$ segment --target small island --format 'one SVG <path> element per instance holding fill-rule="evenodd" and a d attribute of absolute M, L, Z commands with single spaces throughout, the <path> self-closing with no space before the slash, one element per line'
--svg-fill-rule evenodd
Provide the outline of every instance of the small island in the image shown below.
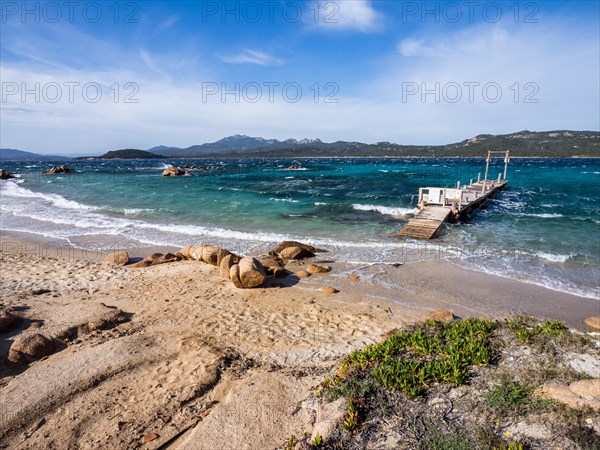
<path fill-rule="evenodd" d="M 122 149 L 118 150 L 110 151 L 101 156 L 95 157 L 79 157 L 73 159 L 80 160 L 95 160 L 118 159 L 164 159 L 164 156 L 149 152 L 137 149 Z"/>

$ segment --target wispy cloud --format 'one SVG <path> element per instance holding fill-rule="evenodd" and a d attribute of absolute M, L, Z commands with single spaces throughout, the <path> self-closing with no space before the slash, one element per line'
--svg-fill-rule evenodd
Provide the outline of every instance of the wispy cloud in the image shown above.
<path fill-rule="evenodd" d="M 311 6 L 313 13 L 310 20 L 314 26 L 321 29 L 338 30 L 354 30 L 362 32 L 373 32 L 383 28 L 383 17 L 379 12 L 374 9 L 370 0 L 339 0 L 337 1 L 320 1 L 314 2 Z"/>
<path fill-rule="evenodd" d="M 153 57 L 150 55 L 148 51 L 144 49 L 140 49 L 140 56 L 142 60 L 146 65 L 149 68 L 159 75 L 164 78 L 169 78 L 169 75 L 164 71 L 159 68 L 155 62 Z"/>
<path fill-rule="evenodd" d="M 174 15 L 172 15 L 157 25 L 157 29 L 161 31 L 164 31 L 170 29 L 173 25 L 179 21 L 179 17 Z"/>
<path fill-rule="evenodd" d="M 242 53 L 235 55 L 219 56 L 222 61 L 231 64 L 254 64 L 264 66 L 277 66 L 282 65 L 284 61 L 265 52 L 247 49 L 245 49 Z"/>
<path fill-rule="evenodd" d="M 403 57 L 455 57 L 459 56 L 486 57 L 492 54 L 503 54 L 508 45 L 513 43 L 508 31 L 500 26 L 492 27 L 486 26 L 482 27 L 472 27 L 455 33 L 422 37 L 411 37 L 401 40 L 396 48 Z"/>

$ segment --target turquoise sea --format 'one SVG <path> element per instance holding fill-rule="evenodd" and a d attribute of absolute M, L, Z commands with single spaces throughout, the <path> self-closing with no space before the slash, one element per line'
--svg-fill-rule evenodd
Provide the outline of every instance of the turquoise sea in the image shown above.
<path fill-rule="evenodd" d="M 2 162 L 3 168 L 19 175 L 17 179 L 0 182 L 0 229 L 34 233 L 62 242 L 77 244 L 91 239 L 102 249 L 150 245 L 182 246 L 194 243 L 216 244 L 243 254 L 260 254 L 282 239 L 296 239 L 331 249 L 330 257 L 351 263 L 406 262 L 446 259 L 455 263 L 586 297 L 600 299 L 600 159 L 511 159 L 508 172 L 509 184 L 485 209 L 477 211 L 467 222 L 445 225 L 438 239 L 430 242 L 404 241 L 393 236 L 416 211 L 418 187 L 455 186 L 459 179 L 463 185 L 484 171 L 484 159 L 391 159 L 348 159 L 234 159 L 99 161 L 68 161 L 68 165 L 79 173 L 68 175 L 45 175 L 41 172 L 55 164 L 46 162 Z M 209 166 L 206 170 L 194 171 L 196 177 L 161 177 L 162 170 L 170 165 L 192 164 Z M 492 163 L 490 178 L 496 178 L 504 162 L 499 158 Z M 303 170 L 287 170 L 294 164 L 300 165 Z"/>

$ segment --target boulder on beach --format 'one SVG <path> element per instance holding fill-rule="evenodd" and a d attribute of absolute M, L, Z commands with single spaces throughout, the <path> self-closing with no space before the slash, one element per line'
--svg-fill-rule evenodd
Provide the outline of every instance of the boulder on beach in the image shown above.
<path fill-rule="evenodd" d="M 360 278 L 360 276 L 356 274 L 352 274 L 348 275 L 348 280 L 355 282 L 359 280 Z"/>
<path fill-rule="evenodd" d="M 232 254 L 228 254 L 223 257 L 219 265 L 220 273 L 221 278 L 230 279 L 230 272 L 231 268 L 234 264 L 238 264 L 241 258 L 237 256 Z"/>
<path fill-rule="evenodd" d="M 0 179 L 5 180 L 3 179 L 8 179 L 15 178 L 15 176 L 10 172 L 3 170 L 5 169 L 0 169 Z"/>
<path fill-rule="evenodd" d="M 75 171 L 65 165 L 61 165 L 57 166 L 54 166 L 43 173 L 50 174 L 61 174 L 74 173 Z"/>
<path fill-rule="evenodd" d="M 155 260 L 163 257 L 164 255 L 161 253 L 156 252 L 158 253 L 153 253 L 147 256 L 146 259 L 150 261 L 154 261 Z"/>
<path fill-rule="evenodd" d="M 437 310 L 439 311 L 434 311 L 429 314 L 428 315 L 425 320 L 430 320 L 439 322 L 448 323 L 452 321 L 456 318 L 452 312 L 444 310 Z"/>
<path fill-rule="evenodd" d="M 261 263 L 257 259 L 250 257 L 243 257 L 238 264 L 239 268 L 239 278 L 244 288 L 252 288 L 260 286 L 265 282 L 267 278 L 265 270 Z"/>
<path fill-rule="evenodd" d="M 312 274 L 326 273 L 331 271 L 331 267 L 329 266 L 320 266 L 316 264 L 310 264 L 306 266 L 306 271 Z"/>
<path fill-rule="evenodd" d="M 55 349 L 55 345 L 52 340 L 41 334 L 37 333 L 20 335 L 13 342 L 9 350 L 8 357 L 7 359 L 11 362 L 17 364 L 25 364 L 32 361 L 49 355 L 53 353 Z"/>
<path fill-rule="evenodd" d="M 584 320 L 584 323 L 590 327 L 595 330 L 600 330 L 600 316 L 591 316 L 593 317 L 589 317 Z"/>
<path fill-rule="evenodd" d="M 141 268 L 148 267 L 154 264 L 152 263 L 154 262 L 147 260 L 144 260 L 137 262 L 128 266 L 130 268 Z"/>
<path fill-rule="evenodd" d="M 173 176 L 181 176 L 185 174 L 185 172 L 176 167 L 172 166 L 162 171 L 162 176 L 166 177 Z"/>
<path fill-rule="evenodd" d="M 124 266 L 129 263 L 129 256 L 127 252 L 123 251 L 117 251 L 119 252 L 114 252 L 107 255 L 102 261 L 104 263 L 108 263 L 113 264 L 119 266 Z"/>
<path fill-rule="evenodd" d="M 288 260 L 295 260 L 309 258 L 314 256 L 314 253 L 302 247 L 293 246 L 282 249 L 279 253 L 282 258 Z"/>
<path fill-rule="evenodd" d="M 287 275 L 288 271 L 284 267 L 283 261 L 278 257 L 274 255 L 271 254 L 267 255 L 263 255 L 257 258 L 262 265 L 265 269 L 267 275 L 271 276 L 282 277 Z"/>
<path fill-rule="evenodd" d="M 235 264 L 231 266 L 229 278 L 237 288 L 243 289 L 244 287 L 240 279 L 240 274 L 239 265 Z"/>
<path fill-rule="evenodd" d="M 189 249 L 190 260 L 191 259 L 198 261 L 203 261 L 202 257 L 203 255 L 204 248 L 209 246 L 203 245 L 191 245 Z M 186 249 L 181 249 L 184 250 Z"/>
<path fill-rule="evenodd" d="M 150 255 L 145 259 L 153 265 L 156 265 L 174 262 L 184 259 L 183 257 L 177 254 L 169 253 L 164 254 L 160 253 L 155 253 Z"/>
<path fill-rule="evenodd" d="M 339 293 L 339 290 L 335 288 L 328 286 L 320 288 L 320 291 L 327 294 L 334 294 Z"/>
<path fill-rule="evenodd" d="M 224 257 L 230 254 L 228 250 L 215 246 L 203 246 L 201 260 L 208 264 L 218 267 L 220 266 L 220 263 Z"/>
<path fill-rule="evenodd" d="M 295 275 L 300 278 L 307 278 L 311 276 L 311 274 L 305 270 L 300 270 L 296 272 Z"/>
<path fill-rule="evenodd" d="M 295 241 L 282 241 L 272 250 L 275 252 L 281 254 L 281 251 L 287 248 L 292 247 L 298 247 L 308 251 L 312 253 L 323 253 L 328 251 L 326 250 L 317 248 L 313 246 L 305 244 Z"/>
<path fill-rule="evenodd" d="M 0 333 L 2 333 L 6 331 L 11 327 L 20 319 L 9 311 L 3 309 L 1 310 L 0 311 Z"/>
<path fill-rule="evenodd" d="M 192 257 L 190 253 L 194 245 L 190 245 L 181 249 L 176 253 L 182 254 L 180 255 L 186 259 L 192 259 Z"/>

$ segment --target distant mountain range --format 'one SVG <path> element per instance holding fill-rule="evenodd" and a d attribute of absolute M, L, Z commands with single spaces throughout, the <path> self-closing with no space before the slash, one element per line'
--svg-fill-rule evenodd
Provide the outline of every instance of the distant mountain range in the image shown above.
<path fill-rule="evenodd" d="M 0 160 L 24 160 L 47 161 L 58 161 L 67 160 L 71 158 L 62 156 L 46 155 L 42 155 L 34 153 L 18 150 L 16 149 L 0 148 Z"/>
<path fill-rule="evenodd" d="M 207 157 L 349 157 L 482 157 L 490 150 L 509 150 L 513 157 L 600 157 L 600 131 L 575 131 L 563 130 L 539 132 L 525 130 L 516 133 L 501 135 L 484 134 L 452 144 L 431 146 L 405 145 L 388 142 L 369 144 L 358 142 L 338 141 L 327 144 L 319 139 L 290 139 L 282 141 L 242 135 L 230 136 L 214 142 L 183 148 L 162 145 L 153 147 L 145 151 L 136 149 L 116 150 L 95 158 L 104 159 L 190 158 Z M 41 155 L 9 149 L 0 149 L 0 159 L 26 159 L 61 160 L 65 157 Z M 95 157 L 81 157 L 77 159 L 91 159 Z"/>
<path fill-rule="evenodd" d="M 284 141 L 280 141 L 276 139 L 265 139 L 261 137 L 253 137 L 235 134 L 237 135 L 227 137 L 212 143 L 207 143 L 186 148 L 159 146 L 148 149 L 148 152 L 159 153 L 166 156 L 175 157 L 187 157 L 211 155 L 247 153 L 252 153 L 284 149 L 310 148 L 308 147 L 322 148 L 333 144 L 325 144 L 319 139 L 301 139 L 303 140 L 289 139 Z"/>
<path fill-rule="evenodd" d="M 458 156 L 467 157 L 479 157 L 485 155 L 488 150 L 510 150 L 512 156 L 571 157 L 600 157 L 600 132 L 590 131 L 572 131 L 566 130 L 542 132 L 532 132 L 525 130 L 520 132 L 504 135 L 496 135 L 484 134 L 453 144 L 430 146 L 403 145 L 389 142 L 381 142 L 370 144 L 358 142 L 338 141 L 326 144 L 319 139 L 305 139 L 301 140 L 289 139 L 284 141 L 239 135 L 230 136 L 215 142 L 183 148 L 163 146 L 153 147 L 147 151 L 170 157 L 181 157 L 185 158 L 214 156 L 227 157 L 315 157 L 319 156 L 334 157 L 452 157 Z"/>

